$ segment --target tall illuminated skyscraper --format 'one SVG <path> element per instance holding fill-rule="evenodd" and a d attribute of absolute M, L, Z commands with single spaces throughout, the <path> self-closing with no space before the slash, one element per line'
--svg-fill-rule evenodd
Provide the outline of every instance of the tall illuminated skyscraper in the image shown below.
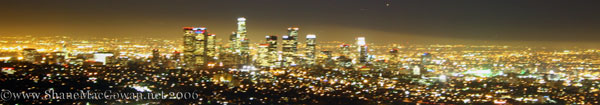
<path fill-rule="evenodd" d="M 277 44 L 278 37 L 274 35 L 270 35 L 272 36 L 266 36 L 266 41 L 268 45 L 269 43 L 269 48 L 268 46 L 269 51 L 275 51 L 276 53 L 278 45 Z"/>
<path fill-rule="evenodd" d="M 292 27 L 288 28 L 288 35 L 282 37 L 282 47 L 283 55 L 282 53 L 283 59 L 283 64 L 282 62 L 283 67 L 288 67 L 296 64 L 295 60 L 295 56 L 297 53 L 297 47 L 298 43 L 297 40 L 298 32 L 299 28 L 295 27 Z"/>
<path fill-rule="evenodd" d="M 208 33 L 206 29 L 207 28 L 201 27 L 196 28 L 192 27 L 184 27 L 184 55 L 185 69 L 189 69 L 187 70 L 193 69 L 198 67 L 202 67 L 206 66 L 206 64 L 208 57 L 206 56 L 207 48 L 207 43 Z"/>
<path fill-rule="evenodd" d="M 240 17 L 236 20 L 238 21 L 237 26 L 238 24 L 237 30 L 236 47 L 239 47 L 239 50 L 237 50 L 238 54 L 240 54 L 241 58 L 241 64 L 247 64 L 250 62 L 249 47 L 249 40 L 247 37 L 246 22 L 246 18 L 242 17 Z"/>
<path fill-rule="evenodd" d="M 368 62 L 368 49 L 365 39 L 365 37 L 359 37 L 355 40 L 357 40 L 358 51 L 359 55 L 358 53 L 358 59 L 359 63 L 363 63 L 363 64 Z"/>
<path fill-rule="evenodd" d="M 274 35 L 270 35 L 272 36 L 266 36 L 266 41 L 268 45 L 269 43 L 268 48 L 268 62 L 269 62 L 271 66 L 276 66 L 278 61 L 277 58 L 278 60 L 278 52 L 277 54 L 278 49 L 278 45 L 277 43 L 278 37 Z"/>
<path fill-rule="evenodd" d="M 299 28 L 295 27 L 291 27 L 289 28 L 288 29 L 288 34 L 291 40 L 292 46 L 293 47 L 291 47 L 294 54 L 296 54 L 298 46 L 298 32 Z"/>
<path fill-rule="evenodd" d="M 236 32 L 232 32 L 231 36 L 230 34 L 229 43 L 229 52 L 234 53 L 232 52 L 237 52 L 239 49 L 239 47 L 237 47 L 237 34 Z"/>
<path fill-rule="evenodd" d="M 269 60 L 270 53 L 269 55 L 269 44 L 260 44 L 258 47 L 258 55 L 256 59 L 256 63 L 258 66 L 265 67 L 269 67 L 272 65 L 269 62 L 270 58 Z"/>
<path fill-rule="evenodd" d="M 192 27 L 185 27 L 183 28 L 184 32 L 184 38 L 183 47 L 184 45 L 183 54 L 183 60 L 185 65 L 184 68 L 186 69 L 190 69 L 194 68 L 195 61 L 196 61 L 194 56 L 195 46 L 194 41 L 196 40 L 195 35 L 194 28 Z"/>
<path fill-rule="evenodd" d="M 214 34 L 208 34 L 206 39 L 207 44 L 206 49 L 206 58 L 207 63 L 212 63 L 212 64 L 216 63 L 216 61 L 215 57 L 217 57 L 216 46 L 217 46 L 216 43 L 216 35 Z"/>
<path fill-rule="evenodd" d="M 389 52 L 390 56 L 389 57 L 389 65 L 390 65 L 389 67 L 393 69 L 396 69 L 398 66 L 399 59 L 398 56 L 399 51 L 398 48 L 392 48 Z"/>
<path fill-rule="evenodd" d="M 285 35 L 283 36 L 282 37 L 282 67 L 288 67 L 293 63 L 294 49 L 293 42 L 293 38 L 289 36 Z"/>
<path fill-rule="evenodd" d="M 312 34 L 310 34 L 306 36 L 306 59 L 307 63 L 306 61 L 307 66 L 311 67 L 313 67 L 311 66 L 315 64 L 315 60 L 316 44 L 316 35 Z"/>
<path fill-rule="evenodd" d="M 353 54 L 351 53 L 350 46 L 349 44 L 341 44 L 339 49 L 341 53 L 341 55 L 337 58 L 336 63 L 339 68 L 350 68 L 352 65 Z"/>
<path fill-rule="evenodd" d="M 200 67 L 201 68 L 205 66 L 207 62 L 207 58 L 208 59 L 206 55 L 207 49 L 207 39 L 208 33 L 206 29 L 207 28 L 201 27 L 199 28 L 194 28 L 194 31 L 196 35 L 195 37 L 196 39 L 194 42 L 195 46 L 194 55 L 196 61 L 194 62 L 196 67 Z"/>

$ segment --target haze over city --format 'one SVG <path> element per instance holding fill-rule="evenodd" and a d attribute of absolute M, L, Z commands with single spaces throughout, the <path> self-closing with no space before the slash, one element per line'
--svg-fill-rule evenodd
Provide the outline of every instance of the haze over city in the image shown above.
<path fill-rule="evenodd" d="M 553 0 L 536 1 L 522 0 L 471 0 L 459 1 L 437 0 L 251 0 L 48 0 L 0 0 L 0 104 L 147 104 L 210 104 L 221 105 L 270 104 L 333 105 L 460 105 L 465 104 L 494 105 L 600 105 L 600 30 L 600 9 L 598 1 L 581 0 L 577 1 Z"/>
<path fill-rule="evenodd" d="M 17 36 L 22 35 L 45 36 L 102 37 L 149 37 L 173 39 L 180 38 L 171 36 L 181 34 L 176 29 L 187 26 L 201 26 L 210 27 L 212 32 L 224 40 L 235 28 L 232 18 L 243 16 L 251 19 L 248 33 L 251 40 L 261 40 L 263 35 L 282 35 L 286 32 L 281 30 L 291 26 L 301 27 L 300 34 L 321 34 L 321 40 L 332 41 L 336 40 L 349 41 L 353 39 L 344 39 L 339 37 L 349 37 L 366 36 L 379 42 L 392 42 L 396 43 L 411 42 L 421 42 L 430 44 L 443 43 L 464 43 L 469 44 L 498 43 L 509 44 L 513 42 L 532 42 L 547 44 L 558 42 L 579 42 L 575 45 L 586 47 L 597 47 L 600 19 L 598 1 L 589 0 L 575 1 L 554 0 L 538 1 L 507 0 L 499 1 L 487 1 L 476 0 L 454 1 L 436 0 L 430 1 L 382 0 L 284 0 L 280 1 L 266 0 L 186 0 L 164 1 L 160 0 L 130 1 L 115 0 L 103 1 L 60 0 L 56 1 L 36 0 L 5 0 L 0 3 L 1 18 L 0 35 L 5 36 Z M 563 43 L 556 46 L 573 43 Z"/>

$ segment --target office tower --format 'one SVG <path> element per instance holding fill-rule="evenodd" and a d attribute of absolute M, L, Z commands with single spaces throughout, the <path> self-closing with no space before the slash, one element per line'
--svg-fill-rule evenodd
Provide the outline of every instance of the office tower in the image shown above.
<path fill-rule="evenodd" d="M 185 69 L 190 69 L 194 68 L 195 61 L 194 52 L 196 47 L 195 46 L 194 41 L 196 41 L 194 29 L 193 27 L 184 27 L 184 42 L 183 44 L 184 48 L 183 53 L 183 57 L 185 65 Z"/>
<path fill-rule="evenodd" d="M 238 20 L 237 27 L 236 44 L 235 46 L 240 48 L 236 51 L 241 57 L 241 64 L 246 64 L 250 63 L 249 40 L 247 37 L 246 22 L 246 18 L 242 17 L 240 17 L 236 20 Z"/>
<path fill-rule="evenodd" d="M 353 59 L 350 49 L 350 45 L 346 44 L 341 44 L 339 49 L 340 55 L 336 60 L 337 69 L 338 68 L 351 68 L 352 66 L 352 59 Z"/>
<path fill-rule="evenodd" d="M 441 76 L 438 76 L 439 81 L 442 82 L 447 82 L 447 76 L 443 74 L 439 75 Z"/>
<path fill-rule="evenodd" d="M 231 36 L 230 34 L 229 43 L 229 51 L 227 52 L 232 53 L 237 52 L 239 51 L 239 47 L 236 46 L 237 40 L 237 36 L 236 32 L 232 32 Z"/>
<path fill-rule="evenodd" d="M 241 53 L 241 62 L 242 60 L 241 64 L 247 65 L 248 64 L 251 62 L 251 59 L 249 47 L 249 39 L 245 38 L 247 39 L 242 40 Z"/>
<path fill-rule="evenodd" d="M 185 69 L 189 69 L 187 70 L 193 69 L 197 67 L 202 67 L 206 66 L 207 61 L 208 57 L 206 57 L 207 47 L 207 39 L 209 35 L 206 29 L 207 28 L 201 27 L 196 28 L 192 27 L 184 27 L 184 55 Z"/>
<path fill-rule="evenodd" d="M 160 58 L 160 54 L 158 49 L 153 49 L 152 52 L 152 56 L 151 63 L 155 65 L 158 64 Z"/>
<path fill-rule="evenodd" d="M 421 64 L 424 65 L 430 65 L 432 60 L 432 57 L 433 55 L 429 53 L 424 53 L 421 57 Z"/>
<path fill-rule="evenodd" d="M 258 47 L 258 55 L 256 59 L 256 64 L 261 67 L 269 67 L 271 66 L 269 60 L 269 55 L 270 57 L 269 50 L 269 44 L 260 44 Z"/>
<path fill-rule="evenodd" d="M 277 51 L 277 39 L 278 37 L 274 35 L 270 35 L 272 36 L 266 36 L 266 40 L 267 44 L 269 44 L 268 48 L 270 52 L 271 51 Z"/>
<path fill-rule="evenodd" d="M 111 58 L 115 55 L 111 52 L 98 52 L 93 54 L 93 58 L 95 62 L 102 62 L 102 65 L 110 64 L 110 63 L 112 59 Z"/>
<path fill-rule="evenodd" d="M 23 54 L 22 52 L 23 58 L 23 60 L 26 62 L 35 63 L 39 63 L 36 61 L 38 61 L 37 59 L 39 55 L 38 54 L 37 50 L 33 48 L 27 48 L 23 49 Z"/>
<path fill-rule="evenodd" d="M 332 56 L 332 52 L 330 51 L 320 51 L 319 62 L 320 66 L 326 69 L 330 69 L 334 67 L 335 63 L 335 61 L 333 61 Z"/>
<path fill-rule="evenodd" d="M 421 75 L 421 67 L 419 65 L 415 65 L 412 70 L 413 70 L 412 73 L 414 75 Z"/>
<path fill-rule="evenodd" d="M 196 50 L 195 49 L 194 54 L 195 60 L 196 60 L 194 65 L 201 68 L 205 66 L 206 66 L 207 61 L 208 57 L 206 57 L 207 47 L 207 39 L 208 33 L 206 29 L 207 28 L 201 27 L 199 28 L 197 28 L 194 30 L 196 34 L 196 39 L 194 42 Z"/>
<path fill-rule="evenodd" d="M 292 64 L 293 60 L 294 51 L 293 44 L 293 38 L 289 36 L 285 35 L 283 36 L 282 37 L 282 67 L 288 67 Z"/>
<path fill-rule="evenodd" d="M 364 37 L 359 37 L 355 40 L 357 40 L 358 51 L 359 55 L 358 53 L 358 59 L 359 63 L 360 63 L 364 64 L 368 62 L 368 50 L 366 42 Z"/>
<path fill-rule="evenodd" d="M 246 39 L 247 35 L 246 32 L 247 34 L 246 27 L 246 18 L 242 17 L 240 17 L 236 20 L 238 21 L 237 25 L 236 38 L 236 43 L 235 41 L 236 45 L 235 45 L 237 48 L 237 52 L 239 53 L 243 52 L 242 50 L 244 49 L 242 44 L 245 39 Z"/>
<path fill-rule="evenodd" d="M 351 54 L 350 51 L 350 45 L 346 44 L 342 44 L 341 46 L 340 44 L 340 48 L 341 56 L 345 56 L 345 57 L 349 58 Z"/>
<path fill-rule="evenodd" d="M 56 51 L 58 52 L 53 52 L 52 55 L 53 59 L 52 60 L 52 64 L 61 64 L 65 63 L 67 58 L 66 59 L 67 53 L 62 51 Z"/>
<path fill-rule="evenodd" d="M 389 67 L 393 69 L 397 69 L 399 60 L 398 56 L 399 50 L 396 48 L 392 48 L 389 52 L 390 56 L 389 57 L 389 65 L 390 63 Z"/>
<path fill-rule="evenodd" d="M 296 64 L 295 60 L 295 56 L 297 53 L 297 47 L 298 41 L 297 43 L 298 32 L 299 28 L 295 27 L 292 27 L 288 28 L 288 35 L 283 36 L 282 39 L 283 62 L 282 63 L 283 67 L 286 67 L 293 66 Z"/>
<path fill-rule="evenodd" d="M 278 48 L 277 42 L 278 38 L 277 40 L 278 37 L 274 35 L 270 35 L 272 36 L 266 36 L 266 41 L 268 45 L 269 43 L 268 48 L 268 55 L 269 53 L 268 61 L 272 67 L 278 65 L 275 63 L 279 62 L 277 60 L 278 56 L 278 52 L 277 54 Z"/>
<path fill-rule="evenodd" d="M 182 68 L 181 57 L 181 52 L 176 51 L 175 50 L 170 58 L 170 63 L 171 63 L 169 67 L 172 69 L 178 69 Z"/>
<path fill-rule="evenodd" d="M 64 60 L 68 60 L 69 58 L 69 54 L 70 54 L 67 48 L 67 44 L 63 41 L 62 42 L 62 52 L 64 52 L 63 60 L 64 58 Z"/>
<path fill-rule="evenodd" d="M 206 59 L 207 63 L 213 64 L 216 63 L 217 52 L 216 49 L 216 35 L 214 34 L 208 34 L 206 42 L 207 42 L 206 51 Z"/>
<path fill-rule="evenodd" d="M 291 49 L 292 53 L 296 54 L 298 46 L 298 32 L 299 28 L 295 27 L 292 27 L 288 28 L 288 34 L 291 40 L 291 42 L 290 42 L 292 45 Z"/>
<path fill-rule="evenodd" d="M 195 46 L 193 54 L 195 58 L 195 60 L 193 64 L 194 67 L 198 67 L 201 68 L 205 66 L 206 66 L 208 58 L 206 55 L 207 49 L 207 39 L 208 33 L 206 29 L 207 28 L 201 27 L 197 28 L 194 28 L 195 37 L 194 44 Z"/>
<path fill-rule="evenodd" d="M 307 63 L 306 61 L 307 66 L 311 67 L 313 67 L 311 66 L 315 64 L 315 59 L 316 43 L 316 35 L 312 34 L 310 34 L 306 36 L 306 59 Z"/>

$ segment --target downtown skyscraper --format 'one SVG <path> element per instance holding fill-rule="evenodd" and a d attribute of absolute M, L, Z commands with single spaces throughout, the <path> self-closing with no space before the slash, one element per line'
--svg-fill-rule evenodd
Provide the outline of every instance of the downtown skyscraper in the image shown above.
<path fill-rule="evenodd" d="M 365 64 L 369 61 L 368 58 L 368 49 L 365 39 L 365 37 L 359 37 L 355 40 L 357 41 L 357 45 L 358 49 L 357 48 L 358 54 L 358 59 L 359 63 L 364 64 Z"/>
<path fill-rule="evenodd" d="M 246 22 L 246 18 L 242 17 L 238 17 L 240 18 L 237 18 L 237 30 L 235 33 L 235 38 L 231 38 L 230 40 L 233 40 L 232 45 L 234 46 L 231 46 L 234 52 L 240 56 L 240 60 L 239 60 L 238 64 L 241 64 L 246 65 L 250 63 L 251 59 L 249 53 L 250 55 L 249 46 L 249 40 L 247 37 Z"/>
<path fill-rule="evenodd" d="M 278 37 L 274 35 L 269 35 L 271 36 L 266 36 L 266 42 L 268 45 L 268 52 L 267 50 L 268 56 L 268 61 L 270 65 L 270 67 L 278 67 L 280 65 L 278 59 L 278 42 L 277 44 Z"/>
<path fill-rule="evenodd" d="M 282 39 L 282 49 L 283 53 L 282 55 L 283 59 L 282 64 L 283 67 L 287 67 L 292 66 L 296 64 L 295 59 L 296 59 L 295 57 L 297 53 L 298 41 L 297 42 L 298 32 L 299 28 L 295 27 L 291 27 L 289 28 L 288 29 L 288 35 L 283 36 Z"/>
<path fill-rule="evenodd" d="M 316 54 L 315 56 L 316 48 L 316 35 L 312 34 L 310 34 L 306 36 L 306 50 L 305 48 L 306 56 L 305 54 L 306 63 L 305 63 L 307 67 L 311 67 L 315 64 L 315 60 Z"/>
<path fill-rule="evenodd" d="M 242 17 L 240 17 L 236 20 L 238 20 L 237 27 L 237 43 L 236 41 L 237 45 L 235 46 L 239 47 L 239 50 L 237 50 L 241 57 L 241 64 L 246 64 L 250 63 L 249 47 L 249 40 L 247 37 L 246 22 L 246 18 Z"/>
<path fill-rule="evenodd" d="M 208 34 L 208 31 L 203 27 L 184 27 L 184 44 L 183 42 L 184 48 L 184 57 L 185 69 L 191 70 L 192 69 L 201 68 L 205 67 L 213 55 L 211 55 L 214 50 L 214 34 Z M 208 37 L 212 35 L 212 38 Z M 208 44 L 212 43 L 212 45 Z"/>

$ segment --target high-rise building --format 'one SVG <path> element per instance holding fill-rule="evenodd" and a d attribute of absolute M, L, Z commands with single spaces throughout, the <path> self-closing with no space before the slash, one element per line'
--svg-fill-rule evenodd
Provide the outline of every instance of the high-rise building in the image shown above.
<path fill-rule="evenodd" d="M 152 57 L 151 61 L 152 65 L 157 66 L 160 62 L 160 54 L 158 49 L 153 49 L 152 52 Z"/>
<path fill-rule="evenodd" d="M 389 57 L 389 67 L 393 69 L 397 69 L 399 61 L 398 55 L 399 51 L 398 48 L 392 48 L 389 52 L 390 56 Z"/>
<path fill-rule="evenodd" d="M 421 57 L 421 64 L 424 65 L 430 65 L 432 61 L 433 58 L 432 57 L 433 55 L 429 53 L 424 53 Z"/>
<path fill-rule="evenodd" d="M 292 37 L 285 35 L 283 36 L 282 37 L 282 67 L 288 67 L 292 64 L 294 60 L 293 61 L 294 52 L 294 48 L 293 44 L 294 42 Z"/>
<path fill-rule="evenodd" d="M 206 55 L 207 49 L 208 51 L 207 44 L 208 39 L 207 41 L 209 35 L 206 29 L 207 28 L 201 27 L 196 28 L 192 27 L 184 27 L 184 55 L 185 69 L 189 69 L 188 70 L 200 67 L 201 68 L 205 66 L 207 62 L 208 58 Z"/>
<path fill-rule="evenodd" d="M 412 74 L 415 75 L 421 75 L 421 67 L 417 65 L 415 65 L 412 70 Z"/>
<path fill-rule="evenodd" d="M 313 67 L 311 66 L 315 64 L 315 60 L 316 44 L 316 35 L 312 34 L 310 34 L 306 36 L 306 51 L 305 49 L 306 55 L 306 63 L 308 67 Z"/>
<path fill-rule="evenodd" d="M 196 68 L 197 67 L 201 68 L 205 66 L 206 66 L 207 61 L 208 57 L 206 57 L 207 47 L 207 39 L 208 33 L 206 29 L 207 28 L 201 27 L 199 28 L 195 28 L 194 31 L 196 35 L 195 38 L 196 40 L 194 41 L 195 47 L 194 54 L 195 60 L 194 64 Z"/>
<path fill-rule="evenodd" d="M 185 69 L 190 69 L 194 68 L 195 61 L 194 52 L 196 50 L 195 46 L 194 41 L 196 41 L 194 29 L 193 27 L 185 27 L 183 28 L 184 32 L 184 38 L 183 47 L 184 45 L 183 53 L 183 57 L 185 65 Z"/>
<path fill-rule="evenodd" d="M 52 62 L 52 64 L 61 64 L 65 63 L 67 59 L 67 55 L 68 55 L 66 52 L 62 51 L 56 51 L 58 52 L 53 52 L 51 56 L 53 57 Z"/>
<path fill-rule="evenodd" d="M 237 45 L 237 34 L 236 32 L 232 32 L 231 36 L 230 34 L 229 43 L 229 51 L 230 53 L 239 52 L 239 47 L 235 46 Z"/>
<path fill-rule="evenodd" d="M 288 34 L 290 38 L 292 46 L 291 48 L 291 52 L 292 50 L 294 54 L 296 54 L 298 46 L 298 32 L 299 28 L 295 27 L 292 27 L 288 28 Z"/>
<path fill-rule="evenodd" d="M 260 44 L 258 47 L 258 55 L 256 59 L 256 64 L 261 67 L 270 67 L 271 65 L 269 59 L 270 54 L 269 53 L 269 44 Z"/>
<path fill-rule="evenodd" d="M 23 50 L 23 59 L 25 62 L 36 63 L 38 62 L 37 58 L 40 56 L 37 51 L 36 49 L 32 48 L 26 48 L 24 49 Z"/>
<path fill-rule="evenodd" d="M 112 59 L 114 55 L 114 53 L 110 52 L 98 52 L 93 54 L 94 61 L 98 62 L 102 62 L 103 65 L 110 64 L 108 63 L 112 62 Z"/>
<path fill-rule="evenodd" d="M 274 35 L 270 35 L 272 36 L 266 36 L 266 41 L 268 45 L 269 43 L 268 48 L 268 62 L 269 62 L 271 67 L 276 66 L 277 66 L 278 58 L 278 47 L 277 43 L 278 37 Z"/>
<path fill-rule="evenodd" d="M 216 35 L 214 34 L 208 34 L 206 42 L 207 42 L 206 51 L 206 59 L 207 63 L 214 64 L 216 63 L 217 52 L 216 49 Z"/>
<path fill-rule="evenodd" d="M 358 56 L 358 60 L 360 64 L 361 63 L 364 64 L 368 62 L 368 49 L 365 39 L 365 37 L 359 37 L 355 40 L 357 40 L 358 54 L 359 52 Z"/>
<path fill-rule="evenodd" d="M 277 51 L 277 46 L 278 48 L 277 42 L 278 38 L 277 40 L 278 37 L 274 35 L 270 35 L 272 36 L 266 36 L 266 40 L 267 44 L 269 44 L 268 48 L 270 52 L 271 51 Z"/>
<path fill-rule="evenodd" d="M 174 51 L 170 58 L 169 67 L 169 68 L 174 69 L 178 69 L 182 68 L 181 57 L 181 52 L 175 51 Z"/>
<path fill-rule="evenodd" d="M 249 40 L 247 37 L 246 22 L 246 18 L 242 17 L 240 17 L 236 20 L 238 21 L 237 25 L 236 42 L 236 47 L 239 47 L 239 50 L 236 50 L 239 55 L 240 53 L 241 59 L 241 64 L 246 64 L 250 63 Z"/>
<path fill-rule="evenodd" d="M 318 59 L 320 60 L 318 61 L 321 67 L 328 69 L 330 69 L 336 66 L 333 65 L 335 65 L 335 61 L 333 61 L 332 56 L 332 52 L 330 51 L 320 51 L 320 52 L 319 56 L 320 55 Z"/>
<path fill-rule="evenodd" d="M 341 56 L 347 56 L 345 57 L 349 58 L 351 54 L 350 49 L 350 45 L 346 44 L 341 44 L 340 47 Z"/>
<path fill-rule="evenodd" d="M 283 62 L 282 64 L 284 68 L 285 67 L 294 66 L 296 63 L 295 55 L 297 54 L 297 50 L 298 42 L 297 43 L 298 32 L 299 28 L 295 27 L 291 27 L 289 28 L 288 29 L 288 35 L 283 36 L 282 39 Z"/>
<path fill-rule="evenodd" d="M 352 66 L 352 61 L 353 57 L 350 49 L 350 45 L 348 44 L 341 44 L 339 47 L 340 56 L 336 59 L 336 64 L 338 68 L 351 68 Z"/>

